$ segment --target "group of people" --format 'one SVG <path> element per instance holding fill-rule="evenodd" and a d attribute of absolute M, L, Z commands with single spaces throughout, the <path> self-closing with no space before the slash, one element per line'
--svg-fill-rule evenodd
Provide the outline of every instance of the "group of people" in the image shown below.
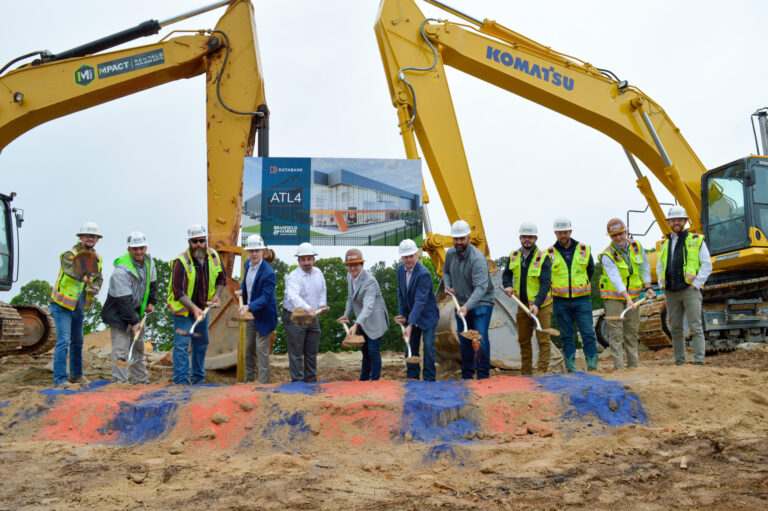
<path fill-rule="evenodd" d="M 501 279 L 504 293 L 528 307 L 519 307 L 516 318 L 523 376 L 533 374 L 532 338 L 535 332 L 538 348 L 537 371 L 548 372 L 550 362 L 550 337 L 546 332 L 555 314 L 567 372 L 575 371 L 575 330 L 580 332 L 588 371 L 597 370 L 597 346 L 593 324 L 590 283 L 595 267 L 590 247 L 571 238 L 572 224 L 566 217 L 554 221 L 555 244 L 543 251 L 537 245 L 537 226 L 525 222 L 519 229 L 520 248 L 512 252 Z M 187 229 L 188 248 L 173 260 L 165 303 L 174 315 L 173 383 L 198 384 L 205 381 L 204 363 L 208 345 L 209 308 L 218 306 L 227 280 L 219 254 L 208 245 L 206 227 L 194 224 Z M 157 273 L 142 232 L 132 232 L 127 239 L 128 251 L 115 261 L 101 320 L 111 327 L 113 381 L 119 382 L 148 383 L 144 354 L 143 321 L 156 307 Z M 464 379 L 490 377 L 490 324 L 496 297 L 485 255 L 470 243 L 472 232 L 468 223 L 460 219 L 451 226 L 452 247 L 447 249 L 443 271 L 445 290 L 458 301 L 455 314 Z M 703 236 L 686 231 L 687 214 L 677 205 L 667 215 L 671 233 L 663 240 L 657 266 L 658 282 L 665 296 L 676 364 L 686 363 L 683 317 L 687 318 L 692 337 L 694 364 L 704 364 L 704 340 L 701 321 L 701 288 L 713 269 Z M 94 249 L 101 236 L 97 224 L 87 221 L 78 233 L 78 243 L 60 256 L 60 271 L 52 293 L 51 310 L 58 334 L 54 355 L 54 384 L 87 382 L 82 371 L 83 319 L 103 283 L 101 258 Z M 609 321 L 610 351 L 615 369 L 637 366 L 638 300 L 643 293 L 652 298 L 650 263 L 640 243 L 629 237 L 621 219 L 610 219 L 606 228 L 612 242 L 597 256 L 603 267 L 599 285 L 607 316 L 619 316 L 626 308 L 625 321 Z M 320 328 L 317 315 L 328 312 L 325 278 L 314 262 L 317 255 L 311 243 L 301 243 L 296 252 L 298 266 L 286 276 L 281 318 L 285 329 L 291 381 L 316 382 Z M 411 352 L 423 355 L 420 363 L 407 359 L 407 378 L 435 381 L 435 334 L 440 315 L 430 272 L 418 261 L 419 246 L 408 238 L 397 247 L 402 264 L 397 267 L 398 310 L 394 320 L 401 324 Z M 275 272 L 264 258 L 267 248 L 259 235 L 250 235 L 245 246 L 248 256 L 238 293 L 241 317 L 250 313 L 246 326 L 245 381 L 270 382 L 269 350 L 278 321 Z M 344 314 L 337 321 L 346 324 L 355 319 L 346 336 L 363 336 L 361 380 L 378 380 L 381 374 L 380 343 L 391 322 L 378 282 L 365 268 L 362 251 L 354 248 L 346 251 L 348 293 Z M 98 265 L 88 273 L 77 267 L 80 252 L 91 252 Z M 466 330 L 476 332 L 477 337 L 460 335 Z"/>
<path fill-rule="evenodd" d="M 557 242 L 546 250 L 537 248 L 537 226 L 524 222 L 519 229 L 521 248 L 512 252 L 502 277 L 504 292 L 509 296 L 514 295 L 529 307 L 530 315 L 520 307 L 516 318 L 522 363 L 521 374 L 532 374 L 532 337 L 535 327 L 533 316 L 537 318 L 542 329 L 536 333 L 539 351 L 537 369 L 541 372 L 548 370 L 550 355 L 550 338 L 548 333 L 553 313 L 557 321 L 566 371 L 575 372 L 575 327 L 580 332 L 588 372 L 596 370 L 598 365 L 596 337 L 593 325 L 591 286 L 595 265 L 589 246 L 572 238 L 572 224 L 568 218 L 557 218 L 552 225 Z M 685 227 L 689 218 L 681 206 L 672 206 L 666 218 L 671 232 L 666 235 L 661 245 L 656 269 L 659 286 L 666 300 L 667 320 L 673 346 L 675 365 L 686 364 L 686 355 L 683 322 L 685 317 L 692 332 L 693 364 L 704 364 L 705 344 L 701 319 L 702 296 L 701 289 L 712 271 L 711 259 L 703 235 L 688 232 Z M 599 290 L 608 320 L 610 352 L 615 370 L 638 366 L 638 330 L 640 319 L 639 301 L 644 293 L 649 300 L 657 295 L 651 285 L 651 268 L 646 252 L 638 241 L 628 236 L 627 227 L 621 219 L 615 218 L 607 222 L 606 231 L 612 242 L 597 256 L 603 268 L 599 281 Z M 623 312 L 623 321 L 612 319 L 621 317 Z"/>

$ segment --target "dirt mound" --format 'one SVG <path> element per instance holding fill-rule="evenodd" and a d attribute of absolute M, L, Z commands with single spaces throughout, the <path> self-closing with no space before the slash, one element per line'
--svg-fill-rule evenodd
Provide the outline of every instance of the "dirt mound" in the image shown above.
<path fill-rule="evenodd" d="M 37 387 L 12 383 L 20 371 L 43 371 L 50 357 L 0 361 L 0 434 L 5 471 L 2 507 L 87 509 L 124 507 L 126 502 L 149 508 L 226 509 L 377 509 L 418 507 L 422 509 L 534 509 L 572 507 L 590 509 L 640 508 L 645 509 L 756 509 L 765 508 L 768 419 L 768 351 L 754 348 L 708 357 L 706 366 L 674 366 L 670 356 L 644 360 L 638 370 L 606 371 L 574 378 L 558 375 L 535 378 L 502 378 L 470 383 L 437 382 L 435 393 L 419 382 L 403 383 L 404 367 L 401 353 L 392 354 L 383 374 L 392 381 L 349 385 L 359 371 L 359 353 L 330 355 L 320 378 L 340 380 L 314 386 L 288 383 L 287 366 L 273 373 L 273 386 L 233 385 L 188 388 L 160 385 L 49 389 L 50 375 Z M 89 370 L 99 370 L 98 350 L 87 351 Z M 171 455 L 169 449 L 177 440 L 183 448 Z M 152 382 L 161 381 L 159 372 L 150 372 Z M 636 395 L 645 416 L 631 402 Z M 99 423 L 94 417 L 110 418 Z"/>

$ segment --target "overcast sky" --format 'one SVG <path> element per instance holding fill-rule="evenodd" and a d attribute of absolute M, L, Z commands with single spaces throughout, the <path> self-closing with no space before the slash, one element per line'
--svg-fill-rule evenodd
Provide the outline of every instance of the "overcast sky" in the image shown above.
<path fill-rule="evenodd" d="M 8 301 L 24 283 L 34 279 L 55 280 L 59 254 L 75 242 L 74 234 L 85 219 L 99 222 L 105 236 L 97 247 L 108 263 L 125 251 L 125 236 L 134 229 L 146 232 L 151 254 L 169 260 L 184 249 L 187 224 L 206 221 L 205 87 L 202 76 L 146 91 L 44 124 L 19 137 L 0 153 L 1 192 L 19 194 L 13 205 L 25 210 L 26 221 L 22 230 L 20 280 L 11 293 L 0 293 L 0 300 Z M 478 0 L 453 0 L 448 3 L 474 17 L 493 19 L 539 42 L 613 72 L 644 91 L 664 108 L 708 169 L 755 152 L 749 114 L 768 104 L 768 71 L 763 64 L 768 3 L 762 0 L 621 2 L 556 0 L 535 2 Z M 493 258 L 497 258 L 518 247 L 517 228 L 524 220 L 538 223 L 541 246 L 552 244 L 552 219 L 563 214 L 573 219 L 574 238 L 591 244 L 596 252 L 606 246 L 605 220 L 645 206 L 621 146 L 601 133 L 450 68 L 448 78 Z M 373 29 L 378 0 L 257 0 L 254 7 L 271 121 L 270 156 L 369 158 L 401 158 L 405 156 Z M 23 53 L 44 49 L 60 52 L 150 19 L 164 19 L 206 4 L 211 0 L 117 1 L 90 0 L 3 2 L 5 23 L 0 65 Z M 449 225 L 424 165 L 435 232 L 448 233 Z M 211 28 L 224 11 L 221 9 L 162 30 Z M 366 259 L 395 261 L 396 249 L 365 249 Z M 449 17 L 426 3 L 419 4 L 427 16 Z M 655 192 L 662 202 L 672 197 L 652 178 Z M 320 248 L 323 257 L 342 255 L 343 249 Z M 655 228 L 642 242 L 649 247 L 660 235 Z M 292 262 L 293 249 L 278 249 L 278 256 Z M 651 217 L 638 219 L 634 230 L 644 230 Z M 135 46 L 156 41 L 158 36 L 129 44 Z"/>

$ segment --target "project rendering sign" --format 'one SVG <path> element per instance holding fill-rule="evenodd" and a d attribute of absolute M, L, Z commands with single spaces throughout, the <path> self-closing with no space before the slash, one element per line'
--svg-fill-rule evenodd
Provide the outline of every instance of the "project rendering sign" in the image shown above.
<path fill-rule="evenodd" d="M 308 241 L 316 245 L 362 246 L 367 245 L 396 245 L 406 237 L 422 244 L 421 160 L 383 159 L 314 158 L 246 158 L 244 165 L 243 216 L 242 220 L 243 240 L 253 233 L 260 233 L 268 245 L 295 245 Z"/>

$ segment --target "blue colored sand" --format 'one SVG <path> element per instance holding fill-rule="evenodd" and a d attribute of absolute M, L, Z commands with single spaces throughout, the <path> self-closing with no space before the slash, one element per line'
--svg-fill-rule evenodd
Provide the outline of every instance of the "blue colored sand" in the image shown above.
<path fill-rule="evenodd" d="M 174 427 L 176 420 L 176 411 L 180 404 L 188 402 L 194 392 L 194 388 L 185 386 L 158 390 L 141 396 L 133 403 L 124 402 L 120 403 L 120 408 L 116 415 L 104 426 L 98 431 L 103 434 L 118 432 L 117 443 L 125 445 L 135 445 L 161 438 Z"/>
<path fill-rule="evenodd" d="M 535 378 L 547 391 L 561 395 L 566 400 L 567 410 L 561 417 L 566 420 L 594 420 L 603 425 L 614 427 L 637 423 L 648 425 L 647 415 L 638 397 L 625 389 L 623 383 L 605 380 L 598 376 L 581 373 L 575 373 L 569 376 L 559 375 L 558 374 Z"/>
<path fill-rule="evenodd" d="M 401 421 L 401 433 L 411 432 L 413 440 L 427 443 L 446 442 L 461 442 L 466 441 L 464 437 L 478 430 L 478 425 L 470 412 L 470 392 L 461 381 L 452 381 L 432 382 L 412 381 L 405 384 L 406 392 L 403 405 L 403 415 Z"/>
<path fill-rule="evenodd" d="M 285 394 L 301 394 L 312 395 L 318 392 L 319 388 L 317 383 L 309 383 L 297 381 L 283 384 L 278 386 L 273 389 L 264 388 L 258 390 L 270 391 L 270 390 L 276 393 Z"/>

